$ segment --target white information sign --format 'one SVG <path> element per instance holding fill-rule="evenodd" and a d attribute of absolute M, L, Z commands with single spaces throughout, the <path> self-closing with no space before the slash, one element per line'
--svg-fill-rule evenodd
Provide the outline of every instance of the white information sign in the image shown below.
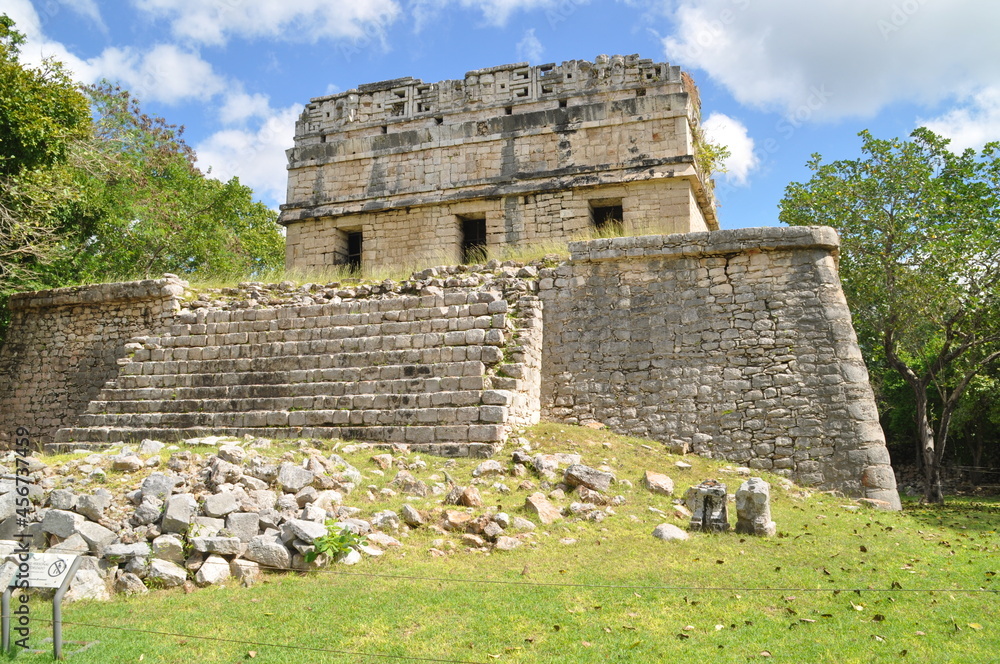
<path fill-rule="evenodd" d="M 60 588 L 76 556 L 72 554 L 62 554 L 30 552 L 28 556 L 28 588 Z M 14 585 L 19 581 L 16 574 L 7 584 Z"/>

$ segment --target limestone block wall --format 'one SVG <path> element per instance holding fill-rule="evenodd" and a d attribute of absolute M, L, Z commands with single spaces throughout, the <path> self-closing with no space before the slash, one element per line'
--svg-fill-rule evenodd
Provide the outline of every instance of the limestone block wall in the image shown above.
<path fill-rule="evenodd" d="M 363 233 L 363 265 L 382 265 L 460 258 L 461 215 L 486 220 L 488 245 L 519 244 L 543 239 L 570 240 L 592 227 L 591 203 L 611 200 L 623 208 L 626 225 L 655 224 L 659 232 L 717 229 L 711 188 L 695 164 L 694 133 L 701 113 L 695 87 L 679 68 L 630 56 L 600 57 L 593 63 L 581 60 L 531 67 L 523 63 L 469 72 L 463 80 L 426 84 L 412 77 L 377 83 L 309 102 L 296 127 L 295 146 L 289 152 L 287 203 L 282 206 L 281 222 L 288 227 L 286 263 L 289 267 L 321 267 L 345 261 L 345 233 Z"/>
<path fill-rule="evenodd" d="M 429 265 L 461 263 L 461 219 L 469 215 L 484 218 L 490 246 L 551 241 L 565 241 L 580 237 L 592 229 L 591 201 L 611 199 L 622 203 L 624 228 L 629 234 L 687 232 L 691 230 L 708 230 L 707 222 L 688 183 L 680 178 L 659 181 L 638 180 L 611 185 L 594 186 L 470 201 L 462 201 L 354 214 L 287 225 L 286 262 L 299 268 L 320 268 L 342 262 L 345 255 L 344 231 L 361 231 L 365 237 L 362 264 Z"/>
<path fill-rule="evenodd" d="M 69 417 L 83 412 L 105 382 L 118 374 L 118 362 L 126 353 L 124 344 L 135 335 L 156 333 L 169 323 L 179 307 L 178 298 L 183 291 L 183 282 L 173 278 L 66 288 L 34 293 L 15 294 L 9 301 L 12 317 L 9 337 L 0 350 L 0 447 L 7 441 L 17 427 L 26 427 L 35 441 L 50 440 Z"/>
<path fill-rule="evenodd" d="M 573 244 L 571 262 L 541 273 L 540 297 L 544 304 L 543 416 L 573 423 L 602 422 L 615 431 L 654 438 L 696 452 L 783 474 L 801 483 L 899 503 L 871 388 L 839 281 L 837 262 L 839 239 L 830 228 L 763 228 L 676 235 L 606 239 Z"/>

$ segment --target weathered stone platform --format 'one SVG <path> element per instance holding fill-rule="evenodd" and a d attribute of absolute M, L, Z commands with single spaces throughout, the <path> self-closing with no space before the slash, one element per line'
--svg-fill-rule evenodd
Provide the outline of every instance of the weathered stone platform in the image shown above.
<path fill-rule="evenodd" d="M 873 397 L 837 274 L 838 237 L 827 228 L 764 228 L 687 234 L 617 238 L 570 244 L 571 260 L 556 267 L 491 267 L 463 277 L 468 267 L 429 270 L 402 284 L 333 293 L 321 286 L 308 303 L 220 308 L 181 300 L 182 283 L 171 280 L 22 295 L 12 301 L 15 319 L 9 343 L 0 352 L 0 430 L 27 427 L 35 441 L 66 446 L 142 437 L 166 439 L 214 434 L 284 437 L 337 437 L 410 444 L 438 454 L 491 454 L 512 430 L 544 417 L 569 423 L 601 422 L 615 431 L 647 437 L 788 477 L 800 483 L 900 505 Z"/>

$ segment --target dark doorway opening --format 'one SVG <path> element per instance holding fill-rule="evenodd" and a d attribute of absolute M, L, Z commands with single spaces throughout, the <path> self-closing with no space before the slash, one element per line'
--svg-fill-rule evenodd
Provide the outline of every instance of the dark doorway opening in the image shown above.
<path fill-rule="evenodd" d="M 480 216 L 465 216 L 459 217 L 461 228 L 461 257 L 463 264 L 483 262 L 486 256 L 487 236 L 485 215 Z"/>
<path fill-rule="evenodd" d="M 347 247 L 347 254 L 345 263 L 351 271 L 360 271 L 361 267 L 363 247 L 363 235 L 361 231 L 351 231 L 346 233 Z"/>
<path fill-rule="evenodd" d="M 598 234 L 605 235 L 619 235 L 624 231 L 624 226 L 623 222 L 624 218 L 622 202 L 618 201 L 595 201 L 591 203 L 591 213 L 593 225 Z"/>

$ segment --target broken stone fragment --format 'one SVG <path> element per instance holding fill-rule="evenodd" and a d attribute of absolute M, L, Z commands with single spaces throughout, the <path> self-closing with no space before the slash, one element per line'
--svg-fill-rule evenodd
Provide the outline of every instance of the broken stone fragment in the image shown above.
<path fill-rule="evenodd" d="M 277 477 L 277 483 L 283 492 L 295 494 L 313 481 L 314 477 L 313 473 L 295 464 L 286 462 L 280 465 Z"/>
<path fill-rule="evenodd" d="M 232 577 L 229 561 L 219 555 L 210 555 L 204 562 L 199 569 L 195 577 L 195 582 L 200 586 L 217 585 Z"/>
<path fill-rule="evenodd" d="M 534 493 L 526 498 L 525 506 L 529 513 L 535 514 L 542 523 L 548 525 L 562 518 L 560 511 L 541 493 Z"/>
<path fill-rule="evenodd" d="M 468 507 L 482 507 L 483 503 L 481 497 L 477 488 L 469 486 L 464 489 L 459 499 L 459 504 Z"/>
<path fill-rule="evenodd" d="M 286 569 L 291 567 L 291 553 L 276 537 L 265 535 L 258 535 L 249 541 L 247 550 L 244 554 L 244 558 L 258 563 L 265 568 Z"/>
<path fill-rule="evenodd" d="M 401 517 L 406 524 L 412 527 L 418 527 L 424 525 L 425 521 L 420 512 L 413 507 L 407 504 L 402 507 L 401 512 Z"/>
<path fill-rule="evenodd" d="M 187 578 L 187 570 L 183 567 L 173 562 L 163 559 L 153 558 L 150 564 L 150 568 L 147 578 L 149 582 L 160 587 L 168 588 L 183 585 Z"/>
<path fill-rule="evenodd" d="M 657 526 L 652 533 L 655 538 L 665 541 L 681 541 L 689 539 L 688 533 L 673 524 L 664 523 Z"/>
<path fill-rule="evenodd" d="M 673 494 L 674 488 L 674 483 L 672 479 L 664 474 L 648 470 L 646 470 L 643 479 L 644 486 L 651 492 L 655 494 L 669 496 Z"/>
<path fill-rule="evenodd" d="M 566 468 L 564 472 L 564 479 L 565 483 L 572 487 L 582 485 L 595 491 L 603 492 L 607 492 L 610 488 L 615 479 L 612 473 L 601 471 L 579 463 L 575 463 Z"/>

